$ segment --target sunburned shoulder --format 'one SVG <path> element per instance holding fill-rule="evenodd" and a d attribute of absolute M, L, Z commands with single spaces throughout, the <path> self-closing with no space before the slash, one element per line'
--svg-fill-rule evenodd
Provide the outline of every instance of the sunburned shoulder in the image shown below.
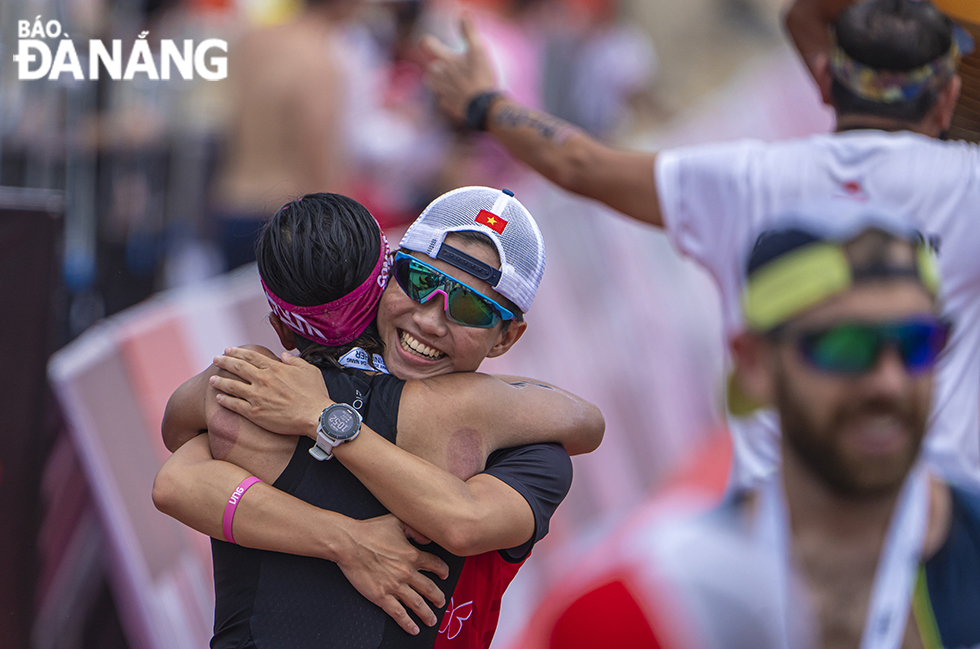
<path fill-rule="evenodd" d="M 215 398 L 218 393 L 216 389 L 206 383 L 202 385 L 204 392 L 205 413 L 211 440 L 212 453 L 216 459 L 226 459 L 232 449 L 239 441 L 243 431 L 260 432 L 273 435 L 255 426 L 247 426 L 244 419 L 239 415 L 222 407 Z M 240 348 L 260 354 L 269 358 L 279 360 L 275 353 L 263 346 L 251 344 L 240 345 Z M 212 365 L 206 375 L 216 374 L 228 378 L 237 378 L 228 372 Z"/>
<path fill-rule="evenodd" d="M 276 434 L 264 429 L 238 414 L 221 406 L 215 398 L 218 393 L 214 387 L 206 384 L 205 411 L 211 453 L 214 458 L 228 461 L 239 465 L 265 481 L 272 483 L 287 465 L 297 443 L 297 437 Z M 239 347 L 279 361 L 278 356 L 266 347 L 259 345 L 242 345 Z M 209 368 L 226 377 L 233 377 L 229 373 L 214 366 Z"/>
<path fill-rule="evenodd" d="M 323 52 L 326 39 L 322 29 L 299 20 L 266 27 L 248 33 L 232 46 L 238 57 L 242 59 L 240 69 L 248 69 L 248 73 L 253 79 L 257 77 L 282 80 L 304 78 L 308 71 L 334 67 L 334 63 L 324 56 L 317 57 L 309 56 L 311 47 Z"/>
<path fill-rule="evenodd" d="M 240 346 L 241 349 L 243 349 L 255 352 L 260 353 L 270 358 L 274 358 L 279 359 L 278 355 L 266 347 L 261 345 L 253 344 L 245 344 Z"/>

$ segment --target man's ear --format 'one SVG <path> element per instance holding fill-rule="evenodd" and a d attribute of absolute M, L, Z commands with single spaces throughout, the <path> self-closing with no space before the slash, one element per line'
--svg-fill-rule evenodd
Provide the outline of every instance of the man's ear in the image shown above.
<path fill-rule="evenodd" d="M 511 321 L 506 330 L 501 335 L 488 354 L 486 358 L 491 358 L 499 356 L 507 352 L 523 335 L 527 327 L 527 321 Z"/>
<path fill-rule="evenodd" d="M 742 332 L 731 339 L 730 346 L 733 362 L 733 378 L 742 394 L 750 401 L 759 405 L 768 405 L 773 403 L 775 394 L 775 386 L 771 356 L 773 352 L 771 344 L 758 334 L 747 332 Z"/>
<path fill-rule="evenodd" d="M 939 92 L 936 103 L 931 112 L 937 122 L 938 132 L 943 133 L 950 129 L 953 116 L 955 110 L 960 96 L 962 85 L 962 78 L 958 75 L 954 75 L 952 79 Z"/>
<path fill-rule="evenodd" d="M 822 100 L 825 105 L 833 106 L 832 85 L 833 87 L 833 77 L 831 69 L 829 56 L 825 53 L 814 54 L 811 64 L 811 68 Z"/>
<path fill-rule="evenodd" d="M 288 351 L 296 348 L 295 337 L 294 332 L 287 327 L 276 314 L 270 313 L 269 317 L 270 323 L 277 334 L 284 349 Z"/>

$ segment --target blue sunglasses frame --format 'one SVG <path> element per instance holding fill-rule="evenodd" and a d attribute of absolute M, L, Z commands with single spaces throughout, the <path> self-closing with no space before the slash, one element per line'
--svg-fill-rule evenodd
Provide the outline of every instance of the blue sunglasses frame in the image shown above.
<path fill-rule="evenodd" d="M 897 351 L 905 369 L 910 375 L 920 374 L 934 367 L 947 343 L 951 329 L 950 323 L 936 318 L 913 318 L 907 320 L 887 323 L 843 322 L 815 330 L 803 331 L 794 335 L 797 348 L 805 361 L 812 367 L 824 373 L 856 376 L 872 370 L 877 365 L 885 348 L 892 348 Z M 829 336 L 838 336 L 838 349 L 824 347 L 836 344 Z M 854 344 L 873 347 L 864 349 L 853 348 Z"/>
<path fill-rule="evenodd" d="M 396 252 L 394 260 L 394 276 L 401 290 L 412 299 L 421 304 L 425 304 L 438 294 L 444 295 L 444 307 L 446 318 L 453 322 L 464 326 L 489 329 L 495 327 L 499 322 L 516 319 L 514 313 L 474 288 L 454 278 L 414 256 L 401 252 Z M 451 304 L 461 288 L 468 294 L 472 294 L 475 298 L 491 307 L 492 322 L 488 324 L 474 324 L 460 320 L 453 316 L 451 309 Z M 432 276 L 438 279 L 436 285 L 426 297 L 422 299 L 416 298 L 412 295 L 413 291 L 402 283 L 400 267 L 405 264 L 413 264 L 421 267 Z"/>

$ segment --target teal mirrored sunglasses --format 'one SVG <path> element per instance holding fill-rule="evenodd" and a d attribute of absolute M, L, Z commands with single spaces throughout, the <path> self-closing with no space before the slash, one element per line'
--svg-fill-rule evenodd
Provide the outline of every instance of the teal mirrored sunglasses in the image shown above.
<path fill-rule="evenodd" d="M 395 256 L 394 265 L 394 275 L 397 283 L 409 297 L 420 304 L 424 304 L 438 295 L 443 295 L 447 319 L 461 325 L 480 328 L 492 328 L 500 322 L 515 319 L 514 313 L 475 289 L 410 255 L 398 251 Z"/>

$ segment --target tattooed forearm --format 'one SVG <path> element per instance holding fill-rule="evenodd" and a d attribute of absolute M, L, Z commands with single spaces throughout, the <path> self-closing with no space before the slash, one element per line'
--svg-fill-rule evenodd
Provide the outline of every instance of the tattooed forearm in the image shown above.
<path fill-rule="evenodd" d="M 576 129 L 566 122 L 552 116 L 534 111 L 523 106 L 509 104 L 500 108 L 493 116 L 493 122 L 497 127 L 512 128 L 529 128 L 535 131 L 542 137 L 560 146 Z"/>

